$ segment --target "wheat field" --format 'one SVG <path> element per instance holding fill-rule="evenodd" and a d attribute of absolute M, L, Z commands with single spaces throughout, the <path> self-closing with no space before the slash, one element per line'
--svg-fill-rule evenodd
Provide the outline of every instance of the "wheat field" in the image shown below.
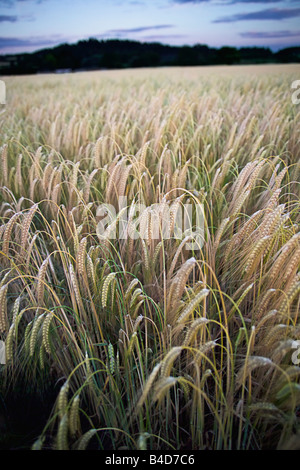
<path fill-rule="evenodd" d="M 0 339 L 5 343 L 6 363 L 0 366 L 0 393 L 3 404 L 20 386 L 25 397 L 51 397 L 49 411 L 41 427 L 27 444 L 30 449 L 142 449 L 162 450 L 239 449 L 300 449 L 300 356 L 295 348 L 300 345 L 299 293 L 300 289 L 299 174 L 300 144 L 300 106 L 291 102 L 291 83 L 299 77 L 298 65 L 147 69 L 4 78 L 7 89 L 7 106 L 1 115 L 0 206 Z M 203 214 L 203 240 L 196 244 L 191 230 L 175 236 L 175 219 L 186 203 Z M 129 217 L 127 228 L 129 233 L 140 203 L 146 208 L 141 215 L 137 237 L 110 237 L 121 218 L 119 198 L 126 198 Z M 164 204 L 170 208 L 169 236 L 165 238 L 160 230 L 155 238 L 150 215 L 154 204 Z M 115 217 L 100 234 L 98 208 L 104 204 L 116 209 Z M 11 446 L 2 434 L 2 446 Z"/>

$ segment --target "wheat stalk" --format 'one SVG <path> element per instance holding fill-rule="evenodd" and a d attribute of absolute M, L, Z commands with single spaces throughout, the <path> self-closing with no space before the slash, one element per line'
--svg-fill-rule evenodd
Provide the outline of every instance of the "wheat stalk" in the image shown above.
<path fill-rule="evenodd" d="M 85 450 L 91 439 L 97 432 L 97 430 L 95 429 L 91 429 L 82 435 L 77 445 L 76 449 L 79 450 Z"/>
<path fill-rule="evenodd" d="M 69 428 L 71 437 L 74 437 L 79 431 L 79 422 L 80 424 L 79 412 L 80 396 L 76 395 L 72 402 L 69 415 Z"/>
<path fill-rule="evenodd" d="M 155 391 L 153 396 L 153 400 L 154 402 L 158 401 L 160 403 L 166 394 L 169 389 L 177 383 L 179 379 L 174 377 L 168 376 L 160 379 L 160 380 L 156 386 Z"/>
<path fill-rule="evenodd" d="M 48 266 L 50 257 L 50 254 L 43 262 L 39 270 L 38 275 L 38 281 L 36 290 L 37 302 L 38 305 L 41 306 L 43 305 L 44 292 L 45 286 L 45 279 Z"/>
<path fill-rule="evenodd" d="M 59 450 L 69 450 L 68 441 L 68 415 L 64 414 L 60 421 L 57 434 L 56 441 L 56 449 Z"/>
<path fill-rule="evenodd" d="M 68 398 L 68 394 L 70 386 L 68 379 L 61 388 L 57 399 L 57 408 L 60 419 L 61 419 L 68 414 L 66 414 L 67 410 Z"/>
<path fill-rule="evenodd" d="M 256 368 L 261 367 L 273 367 L 274 365 L 271 359 L 267 358 L 268 357 L 256 356 L 251 356 L 246 359 L 244 366 L 238 371 L 236 378 L 236 389 L 240 388 L 240 387 L 245 381 L 246 376 L 251 374 Z"/>
<path fill-rule="evenodd" d="M 183 346 L 186 346 L 190 344 L 200 328 L 210 322 L 209 321 L 209 320 L 203 317 L 195 320 L 193 322 L 187 332 L 183 343 Z"/>
<path fill-rule="evenodd" d="M 22 225 L 21 238 L 21 247 L 22 251 L 25 251 L 26 246 L 28 237 L 28 233 L 31 223 L 36 212 L 38 208 L 38 204 L 34 204 L 30 209 L 27 214 L 24 220 Z"/>
<path fill-rule="evenodd" d="M 6 331 L 7 326 L 8 322 L 7 315 L 7 299 L 6 299 L 8 288 L 8 284 L 6 284 L 0 288 L 0 332 L 2 332 Z"/>
<path fill-rule="evenodd" d="M 156 378 L 161 367 L 161 363 L 158 363 L 153 369 L 143 389 L 143 392 L 137 404 L 136 409 L 138 411 L 144 403 L 151 389 Z"/>
<path fill-rule="evenodd" d="M 197 307 L 202 300 L 206 298 L 209 293 L 209 289 L 202 289 L 195 297 L 186 307 L 178 318 L 177 323 L 181 323 L 182 322 L 189 316 L 190 316 Z"/>
<path fill-rule="evenodd" d="M 110 284 L 115 278 L 116 277 L 116 273 L 115 272 L 111 272 L 105 279 L 102 288 L 102 294 L 101 298 L 102 303 L 102 307 L 105 308 L 107 304 L 107 297 Z"/>
<path fill-rule="evenodd" d="M 51 312 L 49 312 L 46 316 L 43 323 L 42 334 L 42 339 L 43 345 L 47 353 L 49 354 L 51 353 L 50 340 L 49 336 L 50 328 L 51 323 L 54 317 L 54 314 Z"/>
<path fill-rule="evenodd" d="M 163 360 L 161 364 L 161 376 L 163 377 L 167 377 L 169 376 L 175 360 L 181 353 L 183 349 L 180 345 L 171 349 L 168 353 Z"/>
<path fill-rule="evenodd" d="M 44 314 L 41 314 L 36 317 L 32 327 L 30 339 L 29 344 L 29 355 L 32 357 L 34 354 L 36 343 L 37 338 L 42 321 L 44 318 Z"/>

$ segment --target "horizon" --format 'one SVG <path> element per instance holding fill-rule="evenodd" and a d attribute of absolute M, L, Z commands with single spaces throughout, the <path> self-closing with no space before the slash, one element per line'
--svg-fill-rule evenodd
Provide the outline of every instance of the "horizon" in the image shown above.
<path fill-rule="evenodd" d="M 64 43 L 75 44 L 79 41 L 94 38 L 100 40 L 118 39 L 150 43 L 156 42 L 167 45 L 176 46 L 203 44 L 215 48 L 230 46 L 238 48 L 247 47 L 266 47 L 275 52 L 282 48 L 300 46 L 300 31 L 297 27 L 300 15 L 300 1 L 295 0 L 199 0 L 112 0 L 108 3 L 101 0 L 65 0 L 61 3 L 57 0 L 0 0 L 0 21 L 1 25 L 0 46 L 0 55 L 32 52 L 57 46 Z"/>
<path fill-rule="evenodd" d="M 279 47 L 272 49 L 272 47 L 266 46 L 248 45 L 250 46 L 229 46 L 226 44 L 218 46 L 211 46 L 208 44 L 200 43 L 176 45 L 178 44 L 169 44 L 157 41 L 152 41 L 152 42 L 135 39 L 122 38 L 96 38 L 91 36 L 83 39 L 79 39 L 75 42 L 63 42 L 53 45 L 43 47 L 30 51 L 16 52 L 12 52 L 2 53 L 0 49 L 0 56 L 14 56 L 28 54 L 32 54 L 54 49 L 58 47 L 66 45 L 71 46 L 77 46 L 81 42 L 92 40 L 95 40 L 101 42 L 117 41 L 126 42 L 126 41 L 139 43 L 142 44 L 160 44 L 161 46 L 178 47 L 185 47 L 187 46 L 192 48 L 198 46 L 206 46 L 210 49 L 220 49 L 223 47 L 230 47 L 234 48 L 238 50 L 245 48 L 245 49 L 258 48 L 258 49 L 263 48 L 271 50 L 272 54 L 278 52 L 282 50 L 294 47 L 300 47 L 300 42 L 297 44 L 289 46 Z"/>

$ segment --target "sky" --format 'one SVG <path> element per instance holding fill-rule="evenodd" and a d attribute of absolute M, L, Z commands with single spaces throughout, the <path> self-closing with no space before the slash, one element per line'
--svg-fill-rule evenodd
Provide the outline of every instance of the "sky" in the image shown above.
<path fill-rule="evenodd" d="M 9 53 L 30 52 L 64 43 L 75 43 L 79 40 L 91 38 L 108 39 L 112 38 L 137 40 L 143 42 L 160 42 L 164 44 L 180 45 L 206 44 L 212 47 L 231 46 L 241 47 L 248 46 L 258 46 L 269 47 L 275 51 L 281 48 L 300 45 L 300 0 L 123 0 L 0 0 L 0 54 Z"/>

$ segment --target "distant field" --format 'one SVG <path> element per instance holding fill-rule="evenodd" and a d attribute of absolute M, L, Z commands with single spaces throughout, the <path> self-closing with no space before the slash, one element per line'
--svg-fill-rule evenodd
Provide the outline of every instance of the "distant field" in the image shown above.
<path fill-rule="evenodd" d="M 0 338 L 5 344 L 5 364 L 0 365 L 0 448 L 69 449 L 150 449 L 154 450 L 241 449 L 300 449 L 300 234 L 299 229 L 300 109 L 292 83 L 300 79 L 300 65 L 279 65 L 145 69 L 1 78 L 6 82 L 7 105 L 0 117 Z"/>

